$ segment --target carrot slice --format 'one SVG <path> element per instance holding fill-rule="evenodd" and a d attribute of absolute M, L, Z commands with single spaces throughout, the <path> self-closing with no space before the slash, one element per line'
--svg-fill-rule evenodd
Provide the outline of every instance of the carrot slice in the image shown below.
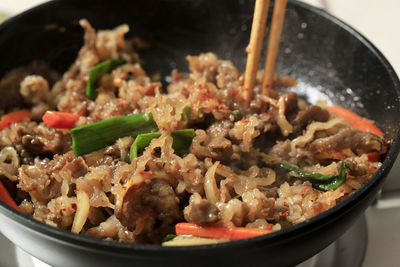
<path fill-rule="evenodd" d="M 70 129 L 74 127 L 76 121 L 80 118 L 79 114 L 65 112 L 51 111 L 45 111 L 47 112 L 43 115 L 42 119 L 45 123 L 47 125 L 50 127 L 55 128 Z"/>
<path fill-rule="evenodd" d="M 15 202 L 3 184 L 3 183 L 0 182 L 0 201 L 2 201 L 13 208 L 19 211 L 20 211 L 20 209 Z"/>
<path fill-rule="evenodd" d="M 27 110 L 19 110 L 21 111 L 12 112 L 2 116 L 0 122 L 0 129 L 9 128 L 11 124 L 19 122 L 26 120 L 29 120 L 31 117 L 31 115 L 29 111 Z"/>
<path fill-rule="evenodd" d="M 384 134 L 379 128 L 375 126 L 374 122 L 358 115 L 355 113 L 347 109 L 337 106 L 330 106 L 325 109 L 330 113 L 334 113 L 339 117 L 344 119 L 351 123 L 353 126 L 359 130 L 364 131 L 370 132 L 378 136 L 384 136 Z"/>
<path fill-rule="evenodd" d="M 268 230 L 253 228 L 237 227 L 229 228 L 221 226 L 215 226 L 203 227 L 198 225 L 194 223 L 177 223 L 175 227 L 176 233 L 178 235 L 191 235 L 193 236 L 210 238 L 221 239 L 236 240 L 249 238 L 267 234 L 271 233 L 273 231 Z"/>

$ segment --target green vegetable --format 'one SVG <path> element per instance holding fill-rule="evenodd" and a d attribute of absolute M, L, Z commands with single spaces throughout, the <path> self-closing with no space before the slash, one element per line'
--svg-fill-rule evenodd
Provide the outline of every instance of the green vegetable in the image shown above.
<path fill-rule="evenodd" d="M 195 135 L 195 130 L 193 129 L 185 129 L 181 130 L 178 130 L 171 133 L 171 135 L 173 138 L 173 142 L 172 146 L 175 151 L 180 151 L 189 149 L 190 146 Z"/>
<path fill-rule="evenodd" d="M 109 145 L 114 144 L 117 139 L 128 136 L 136 137 L 140 134 L 145 133 L 154 132 L 158 130 L 157 124 L 155 122 L 151 113 L 146 114 L 139 114 L 117 117 L 110 119 L 74 128 L 69 131 L 72 137 L 72 146 L 75 156 L 80 156 L 103 148 Z"/>
<path fill-rule="evenodd" d="M 301 169 L 296 165 L 285 162 L 280 163 L 279 166 L 284 169 L 295 173 L 299 175 L 299 177 L 305 180 L 309 180 L 313 185 L 317 189 L 325 191 L 333 190 L 337 189 L 341 185 L 342 185 L 345 180 L 347 173 L 348 163 L 343 160 L 338 170 L 338 175 L 325 175 L 318 173 L 314 173 L 306 171 Z"/>
<path fill-rule="evenodd" d="M 240 110 L 236 110 L 232 111 L 233 116 L 234 114 L 235 120 L 234 120 L 235 122 L 238 121 L 242 119 L 242 114 Z"/>
<path fill-rule="evenodd" d="M 185 107 L 183 110 L 183 112 L 181 118 L 182 121 L 186 121 L 188 124 L 193 123 L 193 119 L 192 121 L 190 117 L 191 113 L 191 108 L 189 107 Z"/>
<path fill-rule="evenodd" d="M 177 237 L 177 235 L 173 234 L 168 234 L 162 241 L 162 243 L 166 242 L 171 241 Z"/>
<path fill-rule="evenodd" d="M 160 137 L 161 134 L 159 132 L 156 132 L 152 133 L 146 133 L 138 135 L 131 146 L 130 151 L 130 158 L 131 162 L 134 158 L 138 157 L 138 153 L 143 151 L 150 143 L 152 139 Z"/>
<path fill-rule="evenodd" d="M 185 129 L 181 130 L 178 130 L 171 133 L 171 135 L 173 138 L 173 143 L 172 147 L 177 151 L 183 150 L 187 150 L 190 146 L 192 142 L 194 135 L 194 129 Z M 145 148 L 149 145 L 152 139 L 160 137 L 161 135 L 158 131 L 153 133 L 146 133 L 138 135 L 135 140 L 130 149 L 130 159 L 131 161 L 138 156 L 139 153 L 143 152 Z"/>
<path fill-rule="evenodd" d="M 109 73 L 116 68 L 121 65 L 126 63 L 127 62 L 123 59 L 111 59 L 111 60 L 103 62 L 91 68 L 91 70 L 88 79 L 86 91 L 86 96 L 91 99 L 95 99 L 96 98 L 98 94 L 96 90 L 97 86 L 97 83 L 101 76 L 107 73 Z"/>

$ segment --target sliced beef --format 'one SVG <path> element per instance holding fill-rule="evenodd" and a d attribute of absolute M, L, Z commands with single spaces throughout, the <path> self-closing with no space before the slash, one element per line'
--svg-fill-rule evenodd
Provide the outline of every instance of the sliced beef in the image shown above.
<path fill-rule="evenodd" d="M 185 219 L 190 222 L 194 222 L 200 225 L 205 226 L 206 226 L 215 222 L 218 220 L 218 212 L 219 212 L 218 208 L 207 200 L 203 199 L 199 199 L 198 201 L 193 201 L 185 210 Z"/>
<path fill-rule="evenodd" d="M 52 199 L 60 195 L 61 186 L 61 182 L 59 182 L 50 175 L 49 171 L 45 162 L 41 162 L 32 166 L 28 165 L 22 165 L 19 169 L 19 181 L 18 188 L 28 192 L 33 199 L 42 203 L 46 203 Z"/>
<path fill-rule="evenodd" d="M 295 113 L 298 109 L 298 98 L 296 93 L 292 92 L 289 93 L 284 96 L 285 110 L 285 115 L 288 116 L 291 114 Z"/>
<path fill-rule="evenodd" d="M 323 109 L 318 106 L 312 106 L 307 106 L 306 110 L 302 111 L 301 111 L 296 115 L 295 119 L 291 122 L 294 128 L 294 133 L 296 134 L 300 134 L 311 122 L 315 121 L 324 122 L 328 121 L 329 117 L 329 113 L 324 109 Z"/>
<path fill-rule="evenodd" d="M 5 129 L 0 132 L 0 146 L 13 145 L 21 157 L 33 157 L 37 155 L 44 156 L 50 156 L 54 154 L 61 154 L 71 149 L 71 139 L 70 135 L 59 130 L 47 127 L 44 123 L 38 123 L 30 121 L 28 122 L 22 122 L 11 125 L 10 129 Z"/>
<path fill-rule="evenodd" d="M 196 130 L 196 135 L 193 140 L 192 144 L 190 148 L 190 152 L 197 156 L 199 158 L 204 158 L 209 157 L 215 160 L 220 160 L 222 161 L 229 160 L 233 152 L 232 146 L 232 142 L 226 138 L 221 136 L 216 137 L 212 138 L 206 134 L 205 130 Z"/>
<path fill-rule="evenodd" d="M 314 153 L 318 153 L 330 151 L 338 151 L 349 148 L 358 155 L 365 153 L 374 152 L 382 152 L 386 151 L 386 144 L 383 138 L 375 135 L 368 132 L 363 132 L 351 127 L 346 128 L 341 128 L 337 133 L 330 136 L 319 138 L 313 141 L 309 146 L 309 150 Z"/>
<path fill-rule="evenodd" d="M 94 237 L 101 238 L 111 238 L 115 240 L 126 242 L 135 242 L 134 234 L 130 231 L 124 226 L 121 223 L 114 215 L 111 215 L 106 221 L 102 222 L 99 226 L 88 229 L 87 234 Z"/>
<path fill-rule="evenodd" d="M 45 112 L 50 109 L 54 107 L 53 101 L 48 82 L 42 76 L 36 75 L 30 75 L 26 77 L 21 83 L 20 92 L 24 97 L 26 102 L 32 106 L 31 110 L 32 118 L 36 120 L 40 120 Z"/>
<path fill-rule="evenodd" d="M 146 236 L 154 242 L 160 241 L 163 236 L 154 236 L 157 232 L 157 228 L 167 227 L 183 217 L 182 216 L 179 207 L 179 200 L 171 186 L 166 181 L 159 179 L 155 179 L 148 183 L 144 182 L 130 186 L 127 190 L 123 198 L 122 205 L 116 208 L 115 214 L 122 224 L 137 235 Z"/>

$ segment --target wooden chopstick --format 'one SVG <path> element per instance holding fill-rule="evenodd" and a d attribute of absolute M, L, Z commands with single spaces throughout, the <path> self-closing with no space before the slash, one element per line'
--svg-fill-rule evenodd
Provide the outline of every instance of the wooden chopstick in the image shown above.
<path fill-rule="evenodd" d="M 267 19 L 270 0 L 256 0 L 254 12 L 251 32 L 249 44 L 246 50 L 248 54 L 245 73 L 244 86 L 242 92 L 242 97 L 245 102 L 249 103 L 252 96 L 252 92 L 255 84 L 258 67 L 262 50 L 264 37 L 266 32 L 266 23 Z"/>
<path fill-rule="evenodd" d="M 272 86 L 273 75 L 275 71 L 275 67 L 276 61 L 278 54 L 280 41 L 285 13 L 287 2 L 287 0 L 275 0 L 272 21 L 270 29 L 268 44 L 268 49 L 266 58 L 265 63 L 263 81 L 261 93 L 267 97 Z"/>

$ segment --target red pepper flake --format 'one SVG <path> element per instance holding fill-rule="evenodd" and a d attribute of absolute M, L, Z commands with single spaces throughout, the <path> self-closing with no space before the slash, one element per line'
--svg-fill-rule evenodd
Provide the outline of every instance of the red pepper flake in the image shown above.
<path fill-rule="evenodd" d="M 123 107 L 123 103 L 122 102 L 118 102 L 118 106 L 121 107 Z"/>
<path fill-rule="evenodd" d="M 217 164 L 219 165 L 216 167 L 220 168 L 224 165 L 220 164 Z"/>
<path fill-rule="evenodd" d="M 286 202 L 285 201 L 283 205 L 286 207 L 289 207 L 288 203 Z"/>
<path fill-rule="evenodd" d="M 262 213 L 261 214 L 262 216 L 267 217 L 269 215 L 269 211 L 268 210 Z"/>
<path fill-rule="evenodd" d="M 75 211 L 77 208 L 77 204 L 76 203 L 72 203 L 71 206 Z"/>
<path fill-rule="evenodd" d="M 344 192 L 344 189 L 342 188 L 340 188 L 340 192 L 344 193 L 342 192 Z"/>
<path fill-rule="evenodd" d="M 266 88 L 270 88 L 270 84 L 265 84 L 264 87 Z"/>
<path fill-rule="evenodd" d="M 286 211 L 282 213 L 281 216 L 282 217 L 284 218 L 288 216 L 289 215 L 289 211 Z"/>
<path fill-rule="evenodd" d="M 217 109 L 229 109 L 228 106 L 227 106 L 223 104 L 219 104 L 217 107 Z"/>
<path fill-rule="evenodd" d="M 271 231 L 273 227 L 272 223 L 271 225 L 270 223 L 267 228 L 267 230 Z"/>
<path fill-rule="evenodd" d="M 308 189 L 309 188 L 304 188 L 301 193 L 303 196 L 307 193 Z"/>
<path fill-rule="evenodd" d="M 162 87 L 162 84 L 158 82 L 157 83 L 153 83 L 145 88 L 146 90 L 145 95 L 148 96 L 155 96 L 155 89 L 158 87 Z"/>
<path fill-rule="evenodd" d="M 249 119 L 246 119 L 244 118 L 240 121 L 243 123 L 249 123 Z"/>
<path fill-rule="evenodd" d="M 48 207 L 47 210 L 48 212 L 52 212 L 51 211 Z"/>
<path fill-rule="evenodd" d="M 123 186 L 123 189 L 126 190 L 128 188 L 125 186 Z"/>
<path fill-rule="evenodd" d="M 76 189 L 75 188 L 74 193 L 77 194 L 78 190 Z"/>
<path fill-rule="evenodd" d="M 66 212 L 64 211 L 68 210 L 66 208 L 62 208 L 62 211 Z"/>
<path fill-rule="evenodd" d="M 191 169 L 189 169 L 185 172 L 189 173 L 193 173 L 193 170 Z"/>

